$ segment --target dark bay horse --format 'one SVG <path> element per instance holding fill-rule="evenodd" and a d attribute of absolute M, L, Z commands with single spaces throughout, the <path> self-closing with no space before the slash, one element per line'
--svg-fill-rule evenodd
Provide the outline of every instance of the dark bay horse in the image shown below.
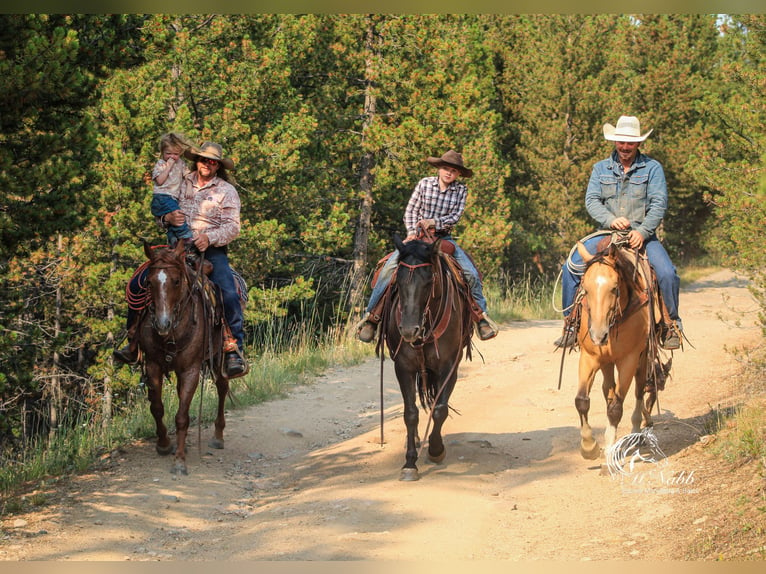
<path fill-rule="evenodd" d="M 210 283 L 199 268 L 194 270 L 187 262 L 183 241 L 174 248 L 152 248 L 145 244 L 144 249 L 149 261 L 147 283 L 151 298 L 138 327 L 138 344 L 144 358 L 144 379 L 147 386 L 151 412 L 155 420 L 157 435 L 156 451 L 164 456 L 175 451 L 174 465 L 170 471 L 177 474 L 187 474 L 185 446 L 189 425 L 189 410 L 203 370 L 208 368 L 215 379 L 218 395 L 218 407 L 214 435 L 208 445 L 213 448 L 224 448 L 223 431 L 225 426 L 224 403 L 229 391 L 229 382 L 223 372 L 221 364 L 223 318 L 220 301 L 216 302 L 215 291 L 204 287 Z M 175 371 L 179 405 L 175 418 L 176 445 L 171 444 L 166 427 L 163 422 L 164 410 L 162 395 L 163 379 Z"/>
<path fill-rule="evenodd" d="M 378 352 L 383 353 L 384 340 L 394 364 L 404 403 L 404 421 L 407 429 L 406 458 L 399 480 L 414 481 L 419 479 L 417 465 L 419 442 L 418 430 L 419 416 L 417 401 L 419 397 L 423 409 L 430 410 L 433 425 L 428 444 L 428 458 L 434 462 L 441 462 L 447 453 L 440 433 L 449 411 L 449 401 L 457 376 L 457 371 L 465 349 L 469 359 L 472 322 L 466 288 L 459 268 L 441 253 L 439 239 L 432 243 L 415 240 L 405 243 L 396 235 L 393 240 L 399 253 L 398 267 L 392 284 L 393 290 L 383 314 Z"/>
<path fill-rule="evenodd" d="M 631 419 L 633 433 L 639 432 L 643 421 L 643 427 L 652 426 L 651 409 L 656 399 L 656 388 L 647 384 L 649 364 L 655 364 L 651 357 L 651 311 L 646 283 L 630 256 L 636 252 L 612 243 L 604 250 L 592 256 L 579 241 L 577 248 L 586 265 L 581 284 L 582 299 L 580 325 L 577 338 L 581 349 L 579 364 L 579 383 L 575 404 L 580 419 L 581 453 L 585 459 L 599 458 L 600 450 L 588 421 L 590 401 L 589 395 L 597 370 L 603 373 L 603 394 L 606 401 L 608 424 L 605 433 L 605 450 L 615 442 L 618 425 L 623 415 L 623 404 L 634 378 L 636 403 Z M 644 404 L 644 393 L 649 388 Z M 617 382 L 614 372 L 617 368 Z"/>

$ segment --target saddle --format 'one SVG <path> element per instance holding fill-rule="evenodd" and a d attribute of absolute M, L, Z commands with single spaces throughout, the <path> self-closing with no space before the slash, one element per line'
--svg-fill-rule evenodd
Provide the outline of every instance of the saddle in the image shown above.
<path fill-rule="evenodd" d="M 613 243 L 619 248 L 630 252 L 634 257 L 634 272 L 640 276 L 646 289 L 643 293 L 639 293 L 624 311 L 621 320 L 626 318 L 646 304 L 649 305 L 651 328 L 648 344 L 648 368 L 645 392 L 655 393 L 664 389 L 672 367 L 672 357 L 663 363 L 659 353 L 661 344 L 670 329 L 676 328 L 670 317 L 657 281 L 656 275 L 645 254 L 627 247 L 624 234 L 614 232 L 602 238 L 597 245 L 597 252 L 606 251 Z M 582 289 L 578 288 L 572 312 L 566 317 L 564 329 L 579 332 L 583 306 L 587 304 Z M 579 347 L 576 341 L 569 352 Z"/>
<path fill-rule="evenodd" d="M 675 328 L 661 293 L 655 272 L 651 266 L 644 252 L 630 249 L 626 244 L 625 235 L 618 232 L 613 232 L 600 240 L 596 246 L 597 252 L 605 251 L 613 244 L 619 248 L 630 252 L 634 257 L 634 265 L 635 271 L 642 279 L 643 285 L 647 286 L 645 292 L 637 295 L 622 315 L 623 319 L 639 309 L 645 304 L 649 305 L 652 326 L 649 343 L 649 370 L 647 377 L 646 392 L 653 392 L 664 389 L 672 363 L 672 358 L 663 364 L 660 358 L 658 350 L 669 330 Z M 584 299 L 582 289 L 578 288 L 572 312 L 565 319 L 565 329 L 571 329 L 575 334 L 579 330 L 583 306 L 588 303 Z M 570 350 L 575 350 L 578 345 L 576 341 Z"/>
<path fill-rule="evenodd" d="M 201 253 L 195 248 L 186 248 L 186 263 L 190 271 L 194 289 L 200 289 L 206 302 L 206 316 L 210 325 L 223 323 L 223 349 L 224 353 L 233 352 L 238 352 L 238 346 L 224 317 L 222 307 L 216 286 L 209 278 L 213 270 L 213 263 L 203 258 Z M 133 333 L 142 325 L 147 315 L 147 310 L 151 302 L 151 293 L 145 282 L 145 272 L 151 263 L 148 259 L 138 267 L 126 285 L 126 300 L 130 309 L 138 313 L 138 317 L 132 329 Z M 232 268 L 232 272 L 243 310 L 248 299 L 246 282 L 241 275 Z M 133 284 L 138 285 L 137 293 L 130 290 Z M 167 245 L 155 245 L 152 249 L 163 248 Z M 127 337 L 132 338 L 133 334 L 129 333 Z"/>
<path fill-rule="evenodd" d="M 443 259 L 457 279 L 459 288 L 458 292 L 470 309 L 473 322 L 481 320 L 483 313 L 475 301 L 465 280 L 462 269 L 454 257 L 455 245 L 450 241 L 443 241 L 440 245 L 440 252 L 443 256 Z M 376 322 L 381 321 L 388 300 L 391 296 L 396 277 L 396 269 L 390 282 L 377 304 L 369 313 Z M 426 230 L 419 226 L 416 239 L 429 243 L 433 243 L 439 238 L 432 229 Z M 389 253 L 378 261 L 370 284 L 373 288 L 377 283 L 380 272 L 393 253 Z"/>

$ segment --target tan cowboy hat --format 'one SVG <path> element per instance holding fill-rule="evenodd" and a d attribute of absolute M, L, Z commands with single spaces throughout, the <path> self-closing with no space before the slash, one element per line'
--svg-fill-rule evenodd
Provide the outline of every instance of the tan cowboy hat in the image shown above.
<path fill-rule="evenodd" d="M 433 166 L 438 167 L 449 166 L 458 169 L 462 177 L 469 178 L 473 176 L 473 171 L 463 165 L 463 159 L 461 154 L 453 150 L 449 150 L 443 154 L 440 158 L 432 157 L 428 157 L 426 161 Z"/>
<path fill-rule="evenodd" d="M 603 131 L 605 139 L 611 141 L 634 142 L 641 142 L 645 140 L 653 130 L 650 130 L 641 136 L 640 123 L 637 117 L 631 116 L 622 116 L 618 119 L 616 127 L 606 123 L 603 127 Z"/>
<path fill-rule="evenodd" d="M 185 151 L 184 156 L 192 161 L 196 161 L 197 157 L 202 157 L 217 160 L 228 170 L 233 170 L 235 165 L 233 160 L 223 157 L 223 152 L 222 148 L 219 144 L 211 142 L 203 142 L 199 149 L 193 147 Z"/>

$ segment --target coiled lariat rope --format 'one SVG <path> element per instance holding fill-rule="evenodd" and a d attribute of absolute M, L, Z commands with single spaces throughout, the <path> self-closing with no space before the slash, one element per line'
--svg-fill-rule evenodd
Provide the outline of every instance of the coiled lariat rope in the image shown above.
<path fill-rule="evenodd" d="M 568 270 L 573 274 L 577 276 L 582 276 L 587 266 L 585 263 L 577 263 L 573 261 L 573 256 L 577 249 L 577 242 L 571 249 L 566 260 L 565 264 Z M 560 281 L 563 275 L 563 267 L 558 275 L 552 291 L 552 308 L 557 312 L 561 313 L 570 310 L 574 307 L 574 303 L 565 308 L 558 308 L 556 304 L 555 297 Z M 579 241 L 584 242 L 594 237 L 600 236 L 604 236 L 614 233 L 610 230 L 599 230 L 588 235 Z"/>

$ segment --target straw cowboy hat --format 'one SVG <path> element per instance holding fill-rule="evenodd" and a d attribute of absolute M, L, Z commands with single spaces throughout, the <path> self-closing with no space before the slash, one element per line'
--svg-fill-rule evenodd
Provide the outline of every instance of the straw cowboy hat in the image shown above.
<path fill-rule="evenodd" d="M 443 154 L 440 158 L 432 157 L 428 157 L 426 161 L 430 164 L 436 167 L 442 167 L 446 166 L 456 168 L 464 178 L 470 178 L 473 174 L 473 170 L 472 170 L 463 165 L 463 159 L 461 154 L 453 150 L 449 150 Z"/>
<path fill-rule="evenodd" d="M 203 142 L 199 149 L 193 147 L 185 151 L 184 156 L 188 159 L 195 161 L 199 157 L 213 159 L 219 161 L 227 170 L 233 170 L 235 165 L 233 160 L 223 157 L 223 152 L 222 148 L 219 144 L 211 142 Z"/>
<path fill-rule="evenodd" d="M 641 142 L 645 140 L 653 130 L 650 130 L 641 136 L 640 123 L 637 117 L 631 116 L 622 116 L 618 119 L 616 127 L 606 123 L 603 127 L 603 131 L 605 139 L 610 141 L 633 142 Z"/>

